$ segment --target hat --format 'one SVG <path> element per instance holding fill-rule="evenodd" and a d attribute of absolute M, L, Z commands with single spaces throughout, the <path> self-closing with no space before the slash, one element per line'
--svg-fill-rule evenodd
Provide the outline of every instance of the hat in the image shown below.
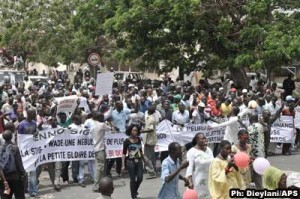
<path fill-rule="evenodd" d="M 243 93 L 247 93 L 248 92 L 247 89 L 243 89 L 242 92 Z"/>
<path fill-rule="evenodd" d="M 224 88 L 222 87 L 220 87 L 219 90 L 220 91 L 224 90 Z"/>
<path fill-rule="evenodd" d="M 198 103 L 198 107 L 206 108 L 204 107 L 206 107 L 204 103 L 201 101 Z"/>
<path fill-rule="evenodd" d="M 231 88 L 230 92 L 231 91 L 232 92 L 236 92 L 236 88 Z"/>
<path fill-rule="evenodd" d="M 179 94 L 178 94 L 173 97 L 176 99 L 181 99 L 183 97 Z"/>
<path fill-rule="evenodd" d="M 258 105 L 256 101 L 255 100 L 251 100 L 250 102 L 249 100 L 248 107 L 248 108 L 253 109 L 255 109 L 257 106 Z"/>
<path fill-rule="evenodd" d="M 295 99 L 290 95 L 288 95 L 285 100 L 288 101 L 295 101 Z"/>
<path fill-rule="evenodd" d="M 179 104 L 179 105 L 183 106 L 187 106 L 186 105 L 185 103 L 181 101 Z"/>
<path fill-rule="evenodd" d="M 129 84 L 128 87 L 134 87 L 136 85 L 132 84 Z"/>
<path fill-rule="evenodd" d="M 252 90 L 251 92 L 250 90 L 247 94 L 247 96 L 252 96 L 253 94 Z"/>
<path fill-rule="evenodd" d="M 296 172 L 293 173 L 292 172 L 289 176 L 288 174 L 286 184 L 287 188 L 288 188 L 292 186 L 294 186 L 300 188 L 300 173 Z"/>

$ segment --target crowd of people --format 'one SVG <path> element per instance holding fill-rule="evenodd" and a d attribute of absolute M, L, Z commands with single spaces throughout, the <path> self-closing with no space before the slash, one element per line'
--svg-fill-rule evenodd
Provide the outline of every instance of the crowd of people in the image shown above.
<path fill-rule="evenodd" d="M 296 117 L 295 109 L 300 101 L 293 97 L 293 91 L 296 85 L 290 76 L 283 83 L 283 89 L 277 88 L 276 83 L 266 83 L 261 79 L 259 74 L 251 78 L 249 86 L 241 89 L 232 80 L 222 77 L 220 84 L 211 85 L 205 80 L 199 80 L 198 85 L 194 86 L 188 81 L 174 81 L 166 75 L 160 85 L 156 86 L 135 80 L 128 80 L 122 85 L 114 82 L 112 95 L 96 96 L 96 82 L 88 70 L 79 69 L 76 73 L 72 84 L 67 73 L 53 74 L 47 83 L 39 82 L 32 83 L 25 76 L 24 81 L 12 85 L 8 80 L 0 87 L 1 113 L 0 132 L 2 132 L 0 141 L 1 149 L 11 150 L 15 161 L 11 168 L 2 168 L 4 175 L 1 175 L 1 198 L 11 198 L 13 194 L 18 198 L 23 198 L 26 190 L 32 198 L 38 196 L 39 190 L 39 176 L 42 170 L 41 166 L 27 174 L 23 167 L 19 149 L 16 145 L 19 134 L 28 134 L 35 135 L 38 131 L 59 126 L 66 128 L 86 128 L 90 129 L 94 144 L 95 160 L 88 161 L 89 173 L 94 183 L 93 191 L 99 192 L 110 197 L 113 191 L 112 182 L 106 177 L 112 175 L 111 171 L 115 163 L 116 173 L 121 177 L 127 169 L 130 180 L 130 186 L 131 198 L 135 199 L 141 197 L 138 191 L 143 179 L 144 170 L 153 178 L 158 176 L 157 158 L 160 157 L 162 186 L 158 195 L 159 199 L 181 198 L 178 188 L 178 180 L 183 180 L 186 186 L 197 191 L 199 198 L 229 198 L 229 188 L 237 188 L 244 189 L 249 188 L 252 181 L 257 189 L 267 188 L 261 175 L 257 174 L 251 167 L 244 169 L 239 169 L 230 158 L 236 153 L 243 151 L 247 153 L 254 159 L 258 157 L 267 157 L 274 154 L 277 148 L 282 148 L 282 155 L 289 155 L 299 146 L 300 138 L 300 130 L 296 128 L 295 138 L 288 143 L 271 143 L 271 125 L 282 115 Z M 161 152 L 158 156 L 154 149 L 157 143 L 156 127 L 161 120 L 170 120 L 174 125 L 183 126 L 189 123 L 203 124 L 209 122 L 216 127 L 226 127 L 224 139 L 220 144 L 208 145 L 204 132 L 197 133 L 191 142 L 182 147 L 177 143 L 170 143 L 168 151 Z M 68 168 L 72 168 L 72 183 L 77 183 L 82 187 L 86 187 L 84 171 L 86 161 L 74 161 L 70 162 L 55 162 L 44 165 L 47 169 L 52 183 L 55 190 L 61 191 L 61 180 L 65 183 L 71 183 Z M 106 159 L 104 135 L 106 131 L 124 133 L 128 136 L 123 145 L 123 156 L 119 158 Z M 89 108 L 82 108 L 78 105 L 73 113 L 57 112 L 55 98 L 76 95 L 86 99 Z M 249 126 L 242 122 L 243 118 L 249 118 Z M 186 157 L 187 161 L 183 161 L 182 151 L 187 151 Z M 180 175 L 181 170 L 187 168 L 185 176 Z M 143 148 L 140 135 L 143 134 Z M 9 195 L 3 192 L 9 189 Z M 109 190 L 102 187 L 109 187 Z M 294 185 L 299 187 L 299 183 Z"/>

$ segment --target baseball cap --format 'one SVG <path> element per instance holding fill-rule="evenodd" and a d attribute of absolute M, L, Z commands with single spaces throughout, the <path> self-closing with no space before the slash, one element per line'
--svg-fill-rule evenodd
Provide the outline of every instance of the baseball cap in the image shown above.
<path fill-rule="evenodd" d="M 286 186 L 289 187 L 294 186 L 300 188 L 300 173 L 296 172 L 294 172 L 287 176 Z"/>
<path fill-rule="evenodd" d="M 205 108 L 205 104 L 203 102 L 199 102 L 198 104 L 198 108 L 199 107 Z"/>
<path fill-rule="evenodd" d="M 243 89 L 242 92 L 243 93 L 247 93 L 248 92 L 247 89 Z"/>
<path fill-rule="evenodd" d="M 181 99 L 183 97 L 179 94 L 178 94 L 174 96 L 173 97 L 177 99 Z"/>
<path fill-rule="evenodd" d="M 231 88 L 230 92 L 231 91 L 232 92 L 236 92 L 236 88 Z"/>
<path fill-rule="evenodd" d="M 295 101 L 295 99 L 290 95 L 288 95 L 285 100 L 288 101 Z"/>

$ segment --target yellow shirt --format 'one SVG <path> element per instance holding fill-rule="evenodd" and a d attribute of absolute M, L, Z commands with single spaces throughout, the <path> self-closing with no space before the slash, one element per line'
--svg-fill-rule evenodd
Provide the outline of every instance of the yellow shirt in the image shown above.
<path fill-rule="evenodd" d="M 238 172 L 233 168 L 231 168 L 231 172 L 226 175 L 225 173 L 225 169 L 228 163 L 228 161 L 227 160 L 223 160 L 218 157 L 212 160 L 209 170 L 209 188 L 210 194 L 212 199 L 229 199 L 229 190 L 233 188 L 238 189 L 242 188 L 242 181 L 240 173 Z"/>
<path fill-rule="evenodd" d="M 225 103 L 222 103 L 221 106 L 222 116 L 229 116 L 231 112 L 232 106 L 231 105 L 227 106 L 226 107 Z"/>

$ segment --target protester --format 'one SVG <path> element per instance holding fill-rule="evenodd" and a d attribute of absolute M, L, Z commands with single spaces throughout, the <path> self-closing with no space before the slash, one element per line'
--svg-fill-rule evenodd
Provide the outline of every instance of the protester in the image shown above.
<path fill-rule="evenodd" d="M 284 107 L 284 104 L 282 104 L 281 108 L 274 114 L 276 115 L 271 116 L 271 113 L 268 111 L 263 111 L 262 115 L 261 124 L 262 124 L 264 128 L 264 132 L 265 148 L 266 158 L 268 154 L 270 155 L 274 155 L 274 150 L 275 152 L 274 145 L 276 149 L 276 143 L 272 143 L 272 145 L 271 146 L 270 143 L 271 129 L 272 124 L 279 118 Z M 269 144 L 270 146 L 270 150 L 269 148 Z"/>
<path fill-rule="evenodd" d="M 131 77 L 121 84 L 115 84 L 112 93 L 101 96 L 96 95 L 96 82 L 89 70 L 81 68 L 75 71 L 74 83 L 67 77 L 71 74 L 54 70 L 50 80 L 44 83 L 40 81 L 32 83 L 27 76 L 24 81 L 15 84 L 5 77 L 4 84 L 0 86 L 1 111 L 0 115 L 0 135 L 5 129 L 19 132 L 12 141 L 19 139 L 19 134 L 28 134 L 35 135 L 34 140 L 38 132 L 48 131 L 49 135 L 56 136 L 55 129 L 70 128 L 67 132 L 71 132 L 82 127 L 82 132 L 90 132 L 96 157 L 88 162 L 89 171 L 94 182 L 93 190 L 98 191 L 99 180 L 106 174 L 110 175 L 114 174 L 113 165 L 116 161 L 116 173 L 121 175 L 122 163 L 121 158 L 114 158 L 107 160 L 104 151 L 105 144 L 104 140 L 105 132 L 112 132 L 110 121 L 123 138 L 123 134 L 132 124 L 140 126 L 143 135 L 145 167 L 151 178 L 156 176 L 156 161 L 159 157 L 161 162 L 168 159 L 168 151 L 159 151 L 163 148 L 159 145 L 162 140 L 177 140 L 171 132 L 175 130 L 178 135 L 185 131 L 194 132 L 193 136 L 187 140 L 184 134 L 181 138 L 187 149 L 192 149 L 188 156 L 194 157 L 193 151 L 201 152 L 201 147 L 206 148 L 206 153 L 214 145 L 214 156 L 219 155 L 219 146 L 223 136 L 216 136 L 215 128 L 220 126 L 219 131 L 225 130 L 224 140 L 228 140 L 233 145 L 233 152 L 241 144 L 238 135 L 240 128 L 249 129 L 249 143 L 251 147 L 251 157 L 267 157 L 268 153 L 275 153 L 281 143 L 271 143 L 271 128 L 276 119 L 283 115 L 293 116 L 296 122 L 299 117 L 294 109 L 295 96 L 286 93 L 281 97 L 282 91 L 274 84 L 265 84 L 261 75 L 254 76 L 251 82 L 252 89 L 247 87 L 243 88 L 229 77 L 221 83 L 211 84 L 205 79 L 195 81 L 197 85 L 193 85 L 188 81 L 172 81 L 170 77 L 164 79 L 162 84 L 151 81 L 137 81 Z M 37 166 L 28 176 L 30 180 L 29 194 L 35 197 L 38 193 L 38 177 L 43 168 L 48 170 L 50 178 L 56 190 L 60 190 L 59 174 L 61 171 L 63 181 L 69 181 L 68 175 L 71 159 L 61 162 L 57 159 L 52 162 Z M 80 104 L 74 111 L 59 111 L 57 97 L 67 98 L 67 96 L 78 97 Z M 81 186 L 85 187 L 84 174 L 84 159 L 79 164 L 73 161 L 72 166 L 73 183 L 79 181 Z M 191 141 L 192 137 L 203 128 L 206 134 L 208 143 L 204 147 L 203 140 L 193 147 Z M 252 178 L 258 190 L 262 188 L 262 177 L 252 169 Z M 289 154 L 293 149 L 292 145 L 283 144 L 283 154 Z M 193 180 L 201 174 L 194 171 L 189 178 Z M 166 128 L 167 134 L 157 134 L 161 128 Z M 33 117 L 30 110 L 37 110 L 38 114 L 37 118 Z M 197 158 L 195 162 L 196 168 L 201 167 Z M 74 121 L 74 117 L 80 117 L 81 122 Z M 0 145 L 6 143 L 0 136 Z M 197 181 L 193 181 L 193 186 L 197 189 Z M 118 157 L 122 154 L 113 153 L 114 157 Z M 217 121 L 218 125 L 206 121 Z M 296 145 L 299 141 L 299 136 L 295 139 Z M 109 167 L 105 170 L 105 160 Z M 192 131 L 190 127 L 195 127 L 196 131 Z M 22 161 L 28 162 L 25 156 Z M 248 113 L 256 114 L 248 117 Z M 161 120 L 170 120 L 172 124 L 166 121 Z M 127 166 L 125 161 L 122 166 Z M 197 192 L 202 195 L 202 190 Z M 287 104 L 283 108 L 282 104 Z M 87 148 L 93 148 L 86 145 Z"/>
<path fill-rule="evenodd" d="M 295 83 L 293 79 L 292 81 L 292 75 L 293 74 L 289 73 L 287 78 L 283 81 L 283 89 L 285 90 L 284 95 L 284 97 L 291 95 L 293 95 L 293 91 L 294 91 L 296 87 L 295 88 Z"/>
<path fill-rule="evenodd" d="M 206 138 L 204 134 L 202 133 L 197 133 L 193 139 L 192 143 L 193 147 L 188 151 L 187 155 L 187 159 L 189 163 L 189 165 L 186 172 L 186 176 L 189 180 L 189 188 L 194 189 L 196 190 L 198 194 L 198 198 L 210 198 L 210 195 L 208 187 L 208 178 L 209 168 L 210 164 L 214 157 L 212 152 L 210 148 L 206 146 Z"/>
<path fill-rule="evenodd" d="M 151 161 L 150 162 L 150 167 L 152 169 L 149 170 L 148 171 L 151 176 L 152 177 L 156 177 L 156 161 L 155 148 L 157 141 L 156 129 L 156 125 L 157 123 L 154 115 L 155 111 L 155 107 L 151 106 L 151 108 L 150 108 L 145 116 L 145 126 L 143 132 L 144 133 L 146 133 L 144 137 L 144 155 L 147 162 Z M 152 170 L 153 167 L 154 171 L 155 172 L 150 171 Z"/>
<path fill-rule="evenodd" d="M 287 185 L 286 187 L 287 176 L 284 172 L 277 168 L 275 167 L 271 166 L 269 167 L 268 167 L 264 173 L 263 178 L 263 188 L 266 189 L 271 190 L 282 189 L 286 189 Z"/>
<path fill-rule="evenodd" d="M 247 144 L 249 138 L 249 134 L 247 130 L 243 129 L 240 129 L 238 133 L 238 138 L 239 142 L 236 144 L 232 145 L 232 149 L 231 150 L 233 155 L 240 152 L 244 152 L 250 155 L 251 147 L 251 145 Z M 239 169 L 240 172 L 242 176 L 243 184 L 242 188 L 243 190 L 251 188 L 250 187 L 251 179 L 251 175 L 250 168 L 248 167 L 244 168 Z"/>
<path fill-rule="evenodd" d="M 101 194 L 102 195 L 98 198 L 96 199 L 112 199 L 111 195 L 113 194 L 114 188 L 113 182 L 112 178 L 108 177 L 104 177 L 103 179 L 102 177 L 99 183 L 99 191 Z"/>
<path fill-rule="evenodd" d="M 0 163 L 1 163 L 0 167 L 2 168 L 5 178 L 4 182 L 8 183 L 9 188 L 11 193 L 7 194 L 3 194 L 3 191 L 1 191 L 1 195 L 0 193 L 2 199 L 11 199 L 13 195 L 17 199 L 25 199 L 25 196 L 24 181 L 26 177 L 26 173 L 24 169 L 20 153 L 18 146 L 12 143 L 13 134 L 11 131 L 7 130 L 2 133 L 3 138 L 5 141 L 4 145 L 0 148 L 0 154 L 1 158 Z M 6 186 L 5 190 L 9 189 Z M 4 189 L 0 187 L 0 190 Z"/>
<path fill-rule="evenodd" d="M 209 188 L 210 194 L 212 198 L 230 198 L 229 195 L 229 190 L 232 189 L 241 189 L 242 187 L 242 179 L 238 168 L 234 163 L 234 159 L 229 160 L 229 156 L 231 152 L 231 147 L 232 147 L 230 142 L 226 140 L 222 140 L 220 144 L 220 152 L 218 156 L 214 159 L 212 161 L 210 165 L 209 172 L 209 179 L 208 177 Z"/>
<path fill-rule="evenodd" d="M 101 178 L 104 177 L 105 173 L 105 166 L 106 158 L 105 145 L 104 140 L 105 132 L 114 130 L 113 129 L 113 128 L 104 123 L 104 116 L 103 114 L 99 112 L 95 114 L 93 119 L 95 123 L 93 124 L 95 125 L 91 127 L 91 133 L 93 140 L 94 149 L 95 155 L 95 180 L 93 190 L 94 192 L 98 192 L 98 189 Z"/>
<path fill-rule="evenodd" d="M 178 185 L 179 179 L 182 180 L 188 185 L 189 181 L 188 179 L 180 175 L 180 171 L 188 167 L 189 163 L 187 162 L 183 162 L 180 166 L 179 160 L 181 157 L 182 153 L 182 149 L 179 143 L 175 142 L 171 142 L 168 147 L 169 155 L 164 161 L 163 160 L 161 173 L 162 187 L 161 187 L 157 198 L 160 199 L 181 199 L 182 197 L 180 193 L 179 194 Z"/>
<path fill-rule="evenodd" d="M 266 157 L 265 148 L 265 138 L 263 133 L 264 131 L 264 129 L 261 123 L 258 122 L 258 115 L 254 114 L 250 116 L 250 126 L 248 127 L 249 137 L 249 143 L 251 147 L 250 155 L 254 158 L 262 157 Z M 251 165 L 251 175 L 252 179 L 255 184 L 256 189 L 261 190 L 262 188 L 262 176 L 255 171 Z"/>
<path fill-rule="evenodd" d="M 143 159 L 144 159 L 143 155 L 141 139 L 139 137 L 141 133 L 140 128 L 140 127 L 136 125 L 130 125 L 126 130 L 126 135 L 130 137 L 126 139 L 123 144 L 122 168 L 122 170 L 123 174 L 124 173 L 125 167 L 125 161 L 127 162 L 126 163 L 130 178 L 130 184 L 131 198 L 134 199 L 138 198 L 139 196 L 138 190 L 141 183 L 143 179 Z M 128 154 L 127 158 L 126 159 L 126 154 Z"/>
<path fill-rule="evenodd" d="M 123 133 L 126 131 L 126 124 L 128 120 L 128 117 L 131 112 L 132 111 L 128 109 L 124 109 L 123 103 L 119 101 L 117 102 L 116 103 L 116 108 L 112 113 L 112 120 L 113 124 L 116 129 L 117 130 Z M 107 175 L 110 175 L 111 177 L 111 168 L 112 168 L 114 163 L 116 162 L 116 170 L 119 176 L 121 176 L 121 172 L 122 162 L 121 158 L 112 158 L 107 161 Z"/>
<path fill-rule="evenodd" d="M 37 132 L 36 116 L 36 110 L 32 108 L 31 108 L 27 110 L 27 118 L 20 123 L 18 129 L 18 134 L 26 134 L 35 135 Z M 31 197 L 36 197 L 38 193 L 38 187 L 37 170 L 32 170 L 34 171 L 29 172 L 28 176 L 29 178 L 29 185 L 28 190 Z"/>

